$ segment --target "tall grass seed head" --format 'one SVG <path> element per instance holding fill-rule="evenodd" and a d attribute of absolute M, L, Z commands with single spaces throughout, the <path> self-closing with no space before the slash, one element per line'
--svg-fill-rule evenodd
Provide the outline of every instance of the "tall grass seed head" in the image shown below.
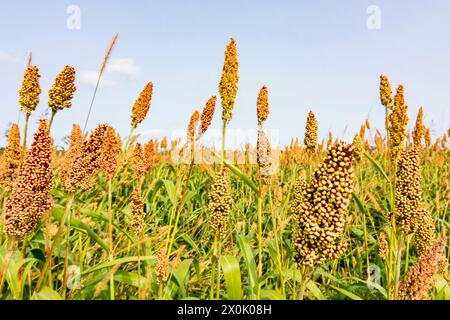
<path fill-rule="evenodd" d="M 39 102 L 39 96 L 42 92 L 40 87 L 39 80 L 40 76 L 39 74 L 39 70 L 37 66 L 29 66 L 25 71 L 23 80 L 21 88 L 19 91 L 19 103 L 22 111 L 29 115 L 35 110 Z"/>
<path fill-rule="evenodd" d="M 215 110 L 216 100 L 216 96 L 212 96 L 207 102 L 202 112 L 200 119 L 201 123 L 200 125 L 198 137 L 200 138 L 207 130 L 211 124 Z M 167 147 L 167 142 L 166 140 L 166 145 L 163 149 Z"/>
<path fill-rule="evenodd" d="M 392 92 L 391 85 L 387 76 L 385 75 L 381 75 L 380 78 L 380 96 L 381 104 L 389 109 L 392 109 Z"/>
<path fill-rule="evenodd" d="M 269 112 L 268 91 L 266 86 L 263 86 L 260 90 L 257 100 L 257 113 L 258 125 L 261 126 L 263 122 L 267 119 Z"/>
<path fill-rule="evenodd" d="M 144 120 L 149 110 L 151 102 L 153 91 L 153 85 L 150 81 L 143 89 L 136 100 L 132 108 L 132 112 L 131 119 L 132 117 L 131 126 L 135 127 Z"/>
<path fill-rule="evenodd" d="M 227 229 L 229 216 L 231 210 L 232 200 L 231 193 L 230 176 L 230 172 L 227 167 L 223 167 L 221 171 L 217 173 L 215 181 L 210 190 L 208 196 L 208 210 L 210 217 L 209 217 L 211 227 L 215 233 L 219 235 L 223 238 L 226 236 Z"/>
<path fill-rule="evenodd" d="M 17 124 L 13 123 L 10 128 L 8 135 L 8 143 L 5 149 L 0 157 L 0 184 L 4 186 L 10 187 L 14 179 L 16 170 L 20 164 L 21 158 L 20 132 Z"/>
<path fill-rule="evenodd" d="M 310 111 L 307 118 L 305 134 L 304 143 L 308 151 L 313 152 L 316 150 L 318 141 L 318 126 L 316 118 L 313 112 L 311 111 Z"/>
<path fill-rule="evenodd" d="M 66 65 L 62 71 L 58 74 L 53 84 L 48 93 L 49 98 L 48 102 L 48 106 L 55 112 L 66 108 L 70 108 L 72 105 L 71 101 L 73 97 L 76 90 L 75 82 L 75 70 L 72 66 Z"/>
<path fill-rule="evenodd" d="M 10 196 L 5 201 L 4 212 L 5 222 L 4 220 L 5 232 L 10 236 L 20 238 L 33 232 L 41 216 L 51 209 L 53 203 L 50 195 L 53 185 L 53 172 L 51 167 L 52 159 L 52 145 L 53 141 L 47 133 L 47 121 L 41 120 L 37 131 L 34 136 L 34 140 L 29 151 L 26 154 L 22 163 L 17 170 L 17 175 L 14 180 Z"/>
<path fill-rule="evenodd" d="M 238 67 L 239 65 L 237 56 L 236 43 L 232 37 L 230 42 L 227 46 L 225 52 L 225 59 L 222 72 L 221 79 L 219 85 L 219 91 L 221 99 L 222 111 L 222 120 L 228 122 L 232 117 L 232 113 L 238 88 L 237 84 L 239 79 L 238 72 Z"/>

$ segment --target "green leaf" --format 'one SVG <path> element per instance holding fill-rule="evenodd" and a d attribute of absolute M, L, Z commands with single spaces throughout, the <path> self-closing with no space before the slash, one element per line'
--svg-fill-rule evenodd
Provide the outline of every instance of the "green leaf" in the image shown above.
<path fill-rule="evenodd" d="M 128 272 L 121 270 L 117 270 L 114 275 L 114 279 L 115 281 L 130 285 L 137 287 L 141 287 L 141 288 L 145 287 L 146 282 L 146 278 L 142 275 L 140 276 L 136 273 L 132 272 Z"/>
<path fill-rule="evenodd" d="M 174 183 L 172 181 L 168 180 L 163 180 L 164 185 L 170 200 L 173 206 L 176 206 L 177 204 L 176 188 Z"/>
<path fill-rule="evenodd" d="M 238 235 L 237 240 L 239 247 L 242 253 L 246 264 L 248 275 L 249 281 L 249 285 L 251 289 L 251 298 L 254 299 L 256 298 L 256 292 L 258 281 L 257 269 L 252 250 L 249 244 L 247 239 L 242 235 Z"/>
<path fill-rule="evenodd" d="M 109 251 L 109 245 L 104 241 L 88 226 L 79 220 L 73 217 L 71 217 L 70 221 L 70 225 L 74 228 L 78 230 L 86 232 L 86 233 L 91 239 L 92 240 L 98 243 L 105 251 Z M 52 214 L 55 219 L 59 221 L 63 218 L 64 214 L 64 210 L 62 207 L 58 206 L 54 206 L 52 210 Z"/>
<path fill-rule="evenodd" d="M 364 154 L 372 164 L 375 168 L 384 178 L 388 183 L 389 181 L 389 180 L 388 176 L 379 163 L 368 154 L 369 153 L 364 152 Z"/>
<path fill-rule="evenodd" d="M 258 197 L 259 194 L 259 190 L 255 183 L 251 180 L 251 178 L 246 175 L 240 170 L 235 166 L 224 159 L 224 165 L 230 169 L 230 171 L 238 177 L 248 186 L 255 192 Z M 217 153 L 213 152 L 215 156 L 221 158 Z"/>
<path fill-rule="evenodd" d="M 326 298 L 321 291 L 317 286 L 314 281 L 310 280 L 309 280 L 306 285 L 306 287 L 313 295 L 316 299 L 321 300 L 326 300 Z"/>
<path fill-rule="evenodd" d="M 330 286 L 333 288 L 344 295 L 353 300 L 363 300 L 363 299 L 355 294 L 344 289 L 333 286 Z"/>
<path fill-rule="evenodd" d="M 239 262 L 237 258 L 233 256 L 222 256 L 220 259 L 220 264 L 223 271 L 227 290 L 228 299 L 235 300 L 242 300 L 241 283 L 241 274 L 239 264 Z"/>
<path fill-rule="evenodd" d="M 113 260 L 97 264 L 97 265 L 91 268 L 90 268 L 82 273 L 81 276 L 84 276 L 95 271 L 105 268 L 107 268 L 120 264 L 131 262 L 143 261 L 148 260 L 155 260 L 156 262 L 156 258 L 153 254 L 153 256 L 145 256 L 137 257 L 139 256 L 126 257 Z"/>
<path fill-rule="evenodd" d="M 186 297 L 186 292 L 185 283 L 189 274 L 189 272 L 190 266 L 193 260 L 191 259 L 186 259 L 181 262 L 175 269 L 172 274 L 173 274 L 173 278 L 175 279 L 178 286 L 180 290 L 180 293 L 183 298 Z"/>
<path fill-rule="evenodd" d="M 42 287 L 42 289 L 38 292 L 33 294 L 32 299 L 35 300 L 62 300 L 61 296 L 55 291 L 52 289 L 48 287 Z"/>
<path fill-rule="evenodd" d="M 261 297 L 262 299 L 279 300 L 285 300 L 285 297 L 279 292 L 275 290 L 272 290 L 265 289 L 261 290 Z"/>

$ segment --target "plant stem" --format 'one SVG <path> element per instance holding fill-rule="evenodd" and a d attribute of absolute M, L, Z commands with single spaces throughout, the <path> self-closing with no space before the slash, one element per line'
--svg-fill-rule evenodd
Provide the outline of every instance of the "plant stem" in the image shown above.
<path fill-rule="evenodd" d="M 278 230 L 275 213 L 273 208 L 273 204 L 272 197 L 270 190 L 269 191 L 269 198 L 271 210 L 272 221 L 274 236 L 275 243 L 277 255 L 277 261 L 280 277 L 280 281 L 281 285 L 282 293 L 285 297 L 285 291 L 284 278 L 282 268 L 282 255 L 280 251 L 280 248 L 278 238 Z"/>
<path fill-rule="evenodd" d="M 21 159 L 23 160 L 26 151 L 27 143 L 27 134 L 29 121 L 30 115 L 29 113 L 26 113 L 25 126 L 24 125 L 23 143 L 22 148 Z"/>
<path fill-rule="evenodd" d="M 112 178 L 109 178 L 107 184 L 108 182 L 108 199 L 109 227 L 108 231 L 110 247 L 109 254 L 109 260 L 113 262 L 113 220 L 112 199 Z M 113 274 L 110 278 L 110 300 L 115 300 L 114 283 L 114 276 Z"/>
<path fill-rule="evenodd" d="M 50 133 L 51 127 L 54 119 L 55 113 L 56 115 L 56 110 L 53 110 L 52 108 L 52 113 L 50 118 L 49 123 L 47 130 L 47 133 Z"/>
<path fill-rule="evenodd" d="M 260 280 L 262 277 L 262 209 L 261 188 L 261 184 L 260 186 L 260 193 L 257 200 L 257 204 L 258 224 L 258 274 Z M 257 297 L 260 299 L 261 283 L 261 281 L 258 285 Z"/>
<path fill-rule="evenodd" d="M 13 238 L 9 238 L 9 241 L 7 246 L 7 250 L 2 267 L 0 271 L 0 298 L 1 300 L 2 296 L 3 287 L 6 277 L 8 270 L 9 263 L 14 252 L 15 245 L 16 241 L 17 240 Z"/>
<path fill-rule="evenodd" d="M 215 232 L 213 246 L 212 261 L 211 266 L 212 264 L 211 273 L 211 277 L 210 296 L 210 300 L 213 300 L 214 298 L 214 290 L 215 276 L 215 272 L 217 256 L 217 250 L 218 234 L 219 233 Z"/>

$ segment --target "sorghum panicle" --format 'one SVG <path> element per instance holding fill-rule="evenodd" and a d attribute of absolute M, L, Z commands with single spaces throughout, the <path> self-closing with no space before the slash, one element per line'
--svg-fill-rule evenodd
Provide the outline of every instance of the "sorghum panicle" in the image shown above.
<path fill-rule="evenodd" d="M 20 132 L 18 125 L 14 123 L 11 127 L 8 133 L 8 144 L 0 157 L 0 184 L 4 186 L 10 186 L 14 179 L 16 170 L 20 164 L 21 158 Z"/>
<path fill-rule="evenodd" d="M 102 153 L 100 163 L 101 169 L 104 173 L 107 179 L 107 180 L 111 180 L 113 177 L 117 168 L 118 155 L 120 151 L 120 145 L 118 140 L 117 135 L 113 127 L 108 126 L 106 133 L 106 137 L 102 149 Z"/>
<path fill-rule="evenodd" d="M 304 191 L 302 203 L 296 207 L 293 207 L 297 225 L 294 234 L 294 241 L 295 259 L 298 266 L 307 266 L 311 267 L 325 263 L 328 259 L 335 259 L 344 252 L 347 246 L 343 239 L 345 224 L 353 186 L 353 171 L 352 164 L 354 147 L 337 142 L 334 146 L 329 148 L 324 160 L 315 171 L 311 182 Z"/>
<path fill-rule="evenodd" d="M 273 163 L 272 154 L 270 143 L 268 139 L 263 130 L 260 129 L 258 132 L 257 147 L 257 162 L 259 167 L 259 171 L 260 175 L 264 181 L 268 182 L 273 174 L 272 171 L 272 167 Z"/>
<path fill-rule="evenodd" d="M 405 104 L 404 97 L 404 90 L 402 85 L 399 85 L 395 96 L 394 103 L 394 108 L 392 112 L 389 116 L 389 146 L 391 154 L 391 158 L 394 162 L 404 148 L 404 141 L 406 134 L 406 128 L 408 123 L 407 108 Z"/>
<path fill-rule="evenodd" d="M 47 133 L 47 122 L 41 119 L 38 130 L 34 136 L 34 140 L 29 151 L 25 155 L 23 162 L 17 169 L 17 175 L 14 180 L 11 194 L 5 201 L 4 213 L 5 215 L 5 232 L 10 236 L 18 238 L 22 238 L 29 233 L 33 232 L 41 216 L 51 209 L 53 203 L 50 195 L 53 185 L 53 174 L 51 166 L 52 159 L 52 146 L 53 140 Z"/>
<path fill-rule="evenodd" d="M 412 133 L 413 141 L 415 146 L 422 147 L 422 140 L 425 135 L 426 129 L 424 125 L 423 124 L 423 109 L 424 108 L 420 107 L 417 117 L 415 127 Z"/>
<path fill-rule="evenodd" d="M 306 125 L 306 129 L 305 134 L 304 143 L 306 147 L 309 152 L 313 152 L 315 151 L 317 147 L 318 137 L 318 126 L 316 118 L 313 112 L 311 110 L 308 114 Z"/>
<path fill-rule="evenodd" d="M 145 216 L 144 205 L 140 191 L 137 187 L 133 190 L 132 197 L 132 213 L 130 225 L 134 230 L 137 235 L 142 235 L 142 234 L 144 230 L 144 220 Z"/>
<path fill-rule="evenodd" d="M 28 114 L 35 110 L 39 102 L 39 96 L 41 92 L 39 81 L 40 76 L 39 74 L 39 70 L 37 66 L 29 66 L 25 71 L 23 80 L 21 88 L 19 91 L 19 103 L 22 111 Z"/>
<path fill-rule="evenodd" d="M 443 237 L 430 247 L 416 262 L 407 275 L 405 280 L 400 283 L 399 290 L 399 300 L 425 300 L 430 298 L 429 293 L 433 286 L 434 282 L 434 275 L 439 271 L 439 267 L 443 259 L 446 259 L 443 254 L 444 249 L 446 242 L 446 237 Z"/>
<path fill-rule="evenodd" d="M 162 284 L 166 282 L 169 276 L 169 268 L 168 270 L 169 263 L 168 259 L 167 254 L 164 248 L 160 248 L 158 252 L 157 258 L 157 262 L 155 268 L 155 273 L 157 281 L 158 284 Z"/>
<path fill-rule="evenodd" d="M 212 96 L 207 102 L 202 112 L 200 120 L 201 120 L 201 124 L 199 130 L 198 138 L 199 138 L 206 132 L 210 125 L 212 121 L 215 110 L 216 98 L 216 96 Z M 163 149 L 167 147 L 167 140 L 166 142 L 166 147 L 163 147 Z"/>
<path fill-rule="evenodd" d="M 89 190 L 92 185 L 92 178 L 100 170 L 102 150 L 103 144 L 108 126 L 105 124 L 101 124 L 95 128 L 88 139 L 77 144 L 70 148 L 61 166 L 60 173 L 63 189 L 69 193 L 73 193 L 78 189 L 85 191 Z"/>
<path fill-rule="evenodd" d="M 381 75 L 380 78 L 380 96 L 381 104 L 389 109 L 392 109 L 392 92 L 391 85 L 387 76 L 385 75 Z"/>
<path fill-rule="evenodd" d="M 219 91 L 221 99 L 222 111 L 222 120 L 227 121 L 231 120 L 232 116 L 232 112 L 234 108 L 235 99 L 237 92 L 238 88 L 237 83 L 239 79 L 238 72 L 238 67 L 239 65 L 237 57 L 236 42 L 232 37 L 230 42 L 227 46 L 225 52 L 225 59 L 222 72 L 221 79 L 219 85 Z"/>
<path fill-rule="evenodd" d="M 208 195 L 208 209 L 210 216 L 210 222 L 211 226 L 215 233 L 221 236 L 222 238 L 226 236 L 227 229 L 229 216 L 231 210 L 232 200 L 231 196 L 230 173 L 229 169 L 227 167 L 223 167 L 221 171 L 217 173 L 215 182 L 212 186 L 210 191 Z"/>
<path fill-rule="evenodd" d="M 67 65 L 57 76 L 53 84 L 48 93 L 49 98 L 48 102 L 48 106 L 55 112 L 62 109 L 71 107 L 72 103 L 71 101 L 74 95 L 76 88 L 74 83 L 75 79 L 75 69 L 71 66 Z"/>
<path fill-rule="evenodd" d="M 257 100 L 257 113 L 258 125 L 262 125 L 263 122 L 267 119 L 269 112 L 268 91 L 266 86 L 263 86 L 260 90 Z"/>
<path fill-rule="evenodd" d="M 153 90 L 153 85 L 150 81 L 143 89 L 139 95 L 132 108 L 132 113 L 131 117 L 132 119 L 131 126 L 135 127 L 144 120 L 149 110 L 151 102 Z"/>

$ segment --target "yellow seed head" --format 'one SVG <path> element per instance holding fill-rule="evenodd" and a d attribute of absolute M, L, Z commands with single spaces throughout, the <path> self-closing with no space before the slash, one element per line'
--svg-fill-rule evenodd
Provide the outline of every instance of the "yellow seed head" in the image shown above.
<path fill-rule="evenodd" d="M 394 103 L 394 108 L 392 112 L 389 116 L 390 123 L 389 128 L 389 145 L 391 157 L 392 162 L 396 160 L 404 147 L 404 140 L 406 136 L 406 128 L 408 123 L 407 108 L 405 104 L 404 95 L 404 90 L 402 85 L 399 85 L 395 96 Z"/>
<path fill-rule="evenodd" d="M 266 86 L 263 86 L 260 91 L 258 96 L 257 103 L 257 113 L 258 125 L 262 125 L 263 122 L 267 119 L 269 112 L 268 91 Z"/>
<path fill-rule="evenodd" d="M 131 117 L 132 119 L 131 126 L 135 127 L 144 120 L 149 110 L 152 97 L 153 89 L 153 85 L 150 81 L 144 88 L 141 92 L 134 104 L 132 109 L 132 113 Z"/>
<path fill-rule="evenodd" d="M 230 42 L 227 46 L 225 52 L 225 59 L 222 72 L 221 79 L 219 85 L 219 91 L 221 99 L 222 111 L 222 120 L 227 121 L 231 120 L 232 116 L 232 112 L 234 108 L 235 99 L 237 92 L 238 88 L 237 83 L 239 79 L 238 73 L 238 69 L 239 63 L 238 64 L 236 45 L 235 41 L 232 37 Z"/>
<path fill-rule="evenodd" d="M 424 108 L 420 107 L 417 117 L 415 127 L 412 133 L 414 145 L 420 147 L 422 146 L 422 140 L 425 135 L 426 129 L 424 125 L 423 124 L 423 109 Z"/>
<path fill-rule="evenodd" d="M 208 195 L 208 209 L 210 216 L 210 224 L 215 233 L 219 235 L 223 238 L 226 236 L 227 229 L 229 216 L 231 210 L 232 200 L 231 196 L 230 173 L 229 169 L 227 167 L 223 167 L 221 171 L 217 174 L 215 183 L 212 186 L 210 191 Z"/>
<path fill-rule="evenodd" d="M 270 143 L 268 139 L 263 130 L 258 130 L 257 149 L 257 164 L 258 162 L 260 176 L 267 182 L 269 182 L 271 176 L 273 175 L 272 170 L 272 155 Z"/>
<path fill-rule="evenodd" d="M 304 187 L 304 183 L 300 180 L 296 186 L 291 210 L 296 220 L 293 237 L 293 246 L 296 262 L 299 267 L 306 266 L 312 267 L 323 264 L 330 259 L 337 259 L 345 250 L 347 245 L 344 239 L 345 223 L 347 219 L 347 214 L 353 188 L 353 169 L 352 164 L 354 147 L 338 142 L 329 148 L 324 160 L 315 171 L 311 183 Z"/>
<path fill-rule="evenodd" d="M 306 125 L 306 129 L 305 134 L 304 143 L 306 147 L 309 152 L 313 152 L 315 151 L 317 147 L 318 135 L 318 128 L 317 121 L 313 112 L 311 110 L 308 114 Z"/>
<path fill-rule="evenodd" d="M 15 177 L 15 173 L 20 163 L 21 156 L 20 133 L 18 125 L 14 123 L 12 124 L 8 134 L 8 144 L 3 153 L 0 157 L 0 184 L 4 186 L 11 186 L 12 182 Z"/>
<path fill-rule="evenodd" d="M 389 109 L 392 109 L 392 92 L 391 85 L 387 76 L 385 75 L 381 75 L 380 78 L 380 96 L 381 104 Z"/>
<path fill-rule="evenodd" d="M 22 111 L 29 115 L 33 111 L 34 111 L 39 102 L 39 97 L 41 90 L 39 83 L 40 74 L 39 76 L 39 70 L 37 66 L 29 66 L 25 71 L 23 80 L 21 88 L 19 91 L 19 103 Z"/>
<path fill-rule="evenodd" d="M 155 266 L 155 273 L 157 281 L 158 284 L 162 284 L 164 283 L 168 280 L 169 274 L 169 263 L 166 251 L 165 251 L 164 247 L 161 247 L 158 252 L 157 258 L 157 262 Z"/>
<path fill-rule="evenodd" d="M 38 131 L 35 133 L 33 142 L 31 148 L 26 154 L 22 163 L 17 170 L 17 175 L 14 180 L 10 196 L 5 201 L 4 211 L 5 223 L 5 230 L 8 235 L 13 237 L 22 238 L 26 235 L 34 231 L 35 227 L 42 215 L 52 208 L 52 201 L 50 195 L 53 184 L 53 173 L 51 168 L 52 156 L 52 139 L 47 133 L 47 122 L 41 119 Z"/>
<path fill-rule="evenodd" d="M 49 98 L 48 102 L 48 106 L 55 112 L 62 109 L 71 107 L 72 103 L 71 101 L 74 95 L 76 88 L 74 83 L 75 79 L 75 69 L 71 66 L 67 65 L 57 76 L 53 84 L 48 93 Z"/>
<path fill-rule="evenodd" d="M 388 253 L 388 249 L 389 249 L 387 237 L 385 232 L 383 231 L 379 234 L 378 238 L 379 248 L 378 253 L 380 257 L 384 260 L 386 260 Z"/>
<path fill-rule="evenodd" d="M 61 164 L 60 173 L 63 189 L 69 193 L 73 193 L 77 190 L 88 191 L 92 186 L 93 182 L 93 178 L 98 172 L 100 170 L 102 157 L 103 144 L 106 139 L 106 132 L 109 125 L 101 124 L 95 128 L 88 139 L 80 142 L 70 147 Z"/>
<path fill-rule="evenodd" d="M 358 134 L 356 134 L 353 139 L 353 145 L 355 149 L 354 152 L 354 159 L 357 161 L 359 161 L 363 152 L 363 146 L 360 135 Z"/>
<path fill-rule="evenodd" d="M 102 153 L 100 162 L 100 166 L 105 175 L 108 180 L 112 180 L 113 177 L 117 168 L 118 154 L 121 150 L 119 142 L 117 138 L 117 135 L 114 129 L 109 125 L 106 132 L 106 137 L 102 147 Z"/>
<path fill-rule="evenodd" d="M 144 207 L 144 203 L 141 196 L 140 190 L 136 187 L 133 191 L 132 196 L 132 215 L 130 224 L 133 229 L 138 236 L 142 236 L 144 229 L 144 220 L 145 216 Z"/>
<path fill-rule="evenodd" d="M 206 132 L 210 125 L 215 111 L 216 97 L 217 96 L 212 96 L 207 102 L 202 112 L 201 117 L 201 123 L 198 136 L 199 138 Z"/>
<path fill-rule="evenodd" d="M 188 126 L 187 131 L 187 139 L 188 143 L 193 144 L 195 139 L 195 130 L 198 124 L 200 117 L 200 115 L 198 111 L 196 109 L 191 116 Z"/>
<path fill-rule="evenodd" d="M 411 268 L 406 277 L 401 283 L 399 287 L 399 300 L 426 300 L 430 299 L 430 292 L 435 282 L 434 276 L 439 270 L 442 261 L 446 259 L 444 252 L 446 241 L 446 237 L 443 237 L 427 250 L 416 262 L 412 268 Z"/>

